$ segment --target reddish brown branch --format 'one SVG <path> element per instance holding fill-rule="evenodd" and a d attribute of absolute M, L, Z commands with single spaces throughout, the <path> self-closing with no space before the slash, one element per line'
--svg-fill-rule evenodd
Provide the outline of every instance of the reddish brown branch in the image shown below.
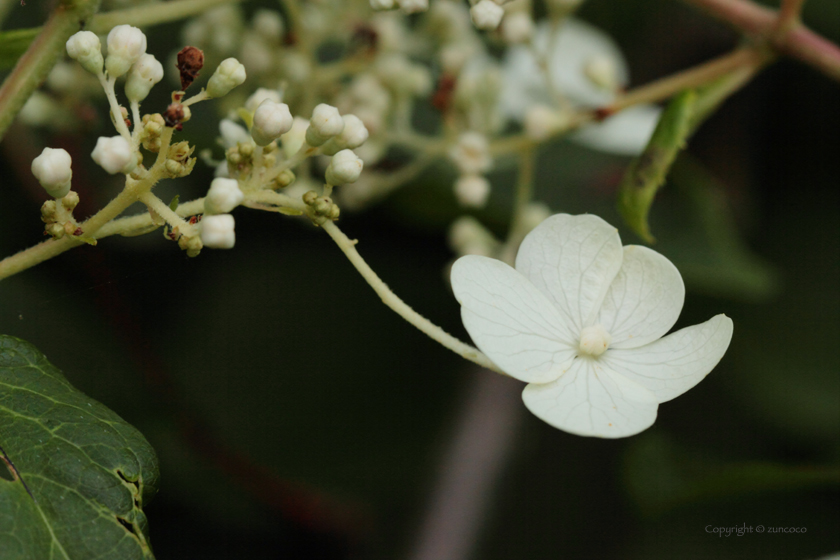
<path fill-rule="evenodd" d="M 749 0 L 683 0 L 701 9 L 712 16 L 729 24 L 754 39 L 766 42 L 779 52 L 807 63 L 833 79 L 840 81 L 840 47 L 812 31 L 802 24 L 797 17 L 791 18 L 792 7 L 781 21 L 779 12 L 759 6 Z"/>

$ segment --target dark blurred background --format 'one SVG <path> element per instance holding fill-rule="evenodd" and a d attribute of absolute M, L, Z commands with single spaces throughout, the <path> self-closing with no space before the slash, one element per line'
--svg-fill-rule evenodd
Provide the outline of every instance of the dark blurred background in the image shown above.
<path fill-rule="evenodd" d="M 736 322 L 732 346 L 718 367 L 696 389 L 662 406 L 656 425 L 639 436 L 615 441 L 575 437 L 551 428 L 529 414 L 518 401 L 519 383 L 490 377 L 431 341 L 384 306 L 325 234 L 298 220 L 239 208 L 236 248 L 188 259 L 158 232 L 139 238 L 114 238 L 63 255 L 0 283 L 0 331 L 33 342 L 81 390 L 104 403 L 141 430 L 158 452 L 162 472 L 160 493 L 147 508 L 157 559 L 418 559 L 431 502 L 453 452 L 454 431 L 467 413 L 502 444 L 486 470 L 480 451 L 464 482 L 487 470 L 490 479 L 473 504 L 478 527 L 471 557 L 486 559 L 626 558 L 805 559 L 840 551 L 840 212 L 840 86 L 797 62 L 781 60 L 729 100 L 697 133 L 653 207 L 652 228 L 660 250 L 680 267 L 689 290 L 678 328 L 724 312 Z M 372 266 L 402 299 L 448 331 L 467 338 L 443 273 L 453 256 L 446 245 L 445 228 L 457 214 L 449 173 L 441 167 L 363 214 L 343 215 L 340 224 Z M 614 35 L 626 52 L 637 85 L 724 53 L 738 43 L 738 34 L 676 1 L 589 1 L 580 15 Z M 81 163 L 107 122 L 104 111 L 86 135 L 13 127 L 0 146 L 0 252 L 5 256 L 42 240 L 38 209 L 45 195 L 29 173 L 29 162 L 46 145 L 65 148 Z M 536 194 L 557 212 L 595 212 L 616 225 L 615 189 L 628 162 L 558 141 L 542 150 Z M 118 185 L 100 170 L 76 163 L 73 182 L 90 214 L 117 193 Z M 482 218 L 503 235 L 512 194 L 512 173 L 503 169 L 491 177 L 494 191 Z M 834 41 L 840 41 L 840 2 L 812 0 L 806 4 L 804 21 Z M 177 46 L 176 25 L 149 30 L 149 50 L 162 59 Z M 806 527 L 806 533 L 717 536 L 712 527 Z M 181 200 L 202 195 L 212 173 L 199 162 L 189 181 L 179 181 Z M 37 25 L 44 15 L 35 2 L 14 9 L 5 27 Z M 199 149 L 213 145 L 215 116 L 183 132 Z M 176 193 L 172 181 L 156 190 L 165 201 Z M 477 391 L 491 395 L 473 407 Z M 622 229 L 624 243 L 640 242 Z"/>

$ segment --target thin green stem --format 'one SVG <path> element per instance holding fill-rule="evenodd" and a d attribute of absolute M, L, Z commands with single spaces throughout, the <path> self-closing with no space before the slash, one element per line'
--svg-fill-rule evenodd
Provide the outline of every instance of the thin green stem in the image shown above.
<path fill-rule="evenodd" d="M 499 373 L 504 374 L 490 359 L 476 348 L 457 339 L 415 311 L 396 295 L 390 289 L 369 266 L 360 255 L 356 249 L 356 241 L 351 240 L 331 221 L 326 221 L 321 226 L 324 230 L 335 242 L 351 263 L 381 299 L 384 304 L 432 339 L 461 356 L 483 367 Z"/>
<path fill-rule="evenodd" d="M 206 11 L 220 5 L 242 1 L 244 0 L 178 0 L 169 2 L 156 2 L 141 6 L 98 14 L 93 17 L 88 25 L 88 29 L 99 34 L 105 34 L 117 25 L 128 24 L 139 27 L 155 25 L 183 19 Z"/>

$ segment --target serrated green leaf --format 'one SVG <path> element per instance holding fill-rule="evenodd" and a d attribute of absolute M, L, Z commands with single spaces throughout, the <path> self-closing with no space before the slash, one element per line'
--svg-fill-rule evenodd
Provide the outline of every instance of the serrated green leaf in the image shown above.
<path fill-rule="evenodd" d="M 14 337 L 0 336 L 0 441 L 7 466 L 0 462 L 0 469 L 9 468 L 12 480 L 0 477 L 0 558 L 7 560 L 152 560 L 147 521 L 142 508 L 156 492 L 158 466 L 154 450 L 140 433 L 109 409 L 73 388 L 63 375 L 32 345 Z"/>
<path fill-rule="evenodd" d="M 696 97 L 694 90 L 687 90 L 677 95 L 663 113 L 645 150 L 633 161 L 625 174 L 619 189 L 618 200 L 618 209 L 628 226 L 649 244 L 656 241 L 649 231 L 648 215 L 655 195 L 664 182 L 668 172 L 679 151 L 685 147 L 685 142 L 691 131 L 691 125 Z"/>
<path fill-rule="evenodd" d="M 23 54 L 42 29 L 38 28 L 18 29 L 0 32 L 0 70 L 6 70 L 12 68 Z"/>

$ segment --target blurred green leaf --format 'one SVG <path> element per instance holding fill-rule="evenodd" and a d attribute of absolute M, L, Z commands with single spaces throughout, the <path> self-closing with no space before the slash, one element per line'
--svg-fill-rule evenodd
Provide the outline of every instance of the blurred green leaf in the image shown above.
<path fill-rule="evenodd" d="M 656 193 L 662 185 L 679 151 L 683 149 L 687 138 L 691 131 L 691 126 L 697 94 L 692 90 L 687 90 L 675 96 L 662 115 L 646 148 L 629 166 L 619 187 L 618 204 L 619 211 L 627 225 L 646 242 L 653 243 L 656 239 L 651 235 L 648 220 L 649 211 Z"/>
<path fill-rule="evenodd" d="M 683 215 L 665 217 L 671 224 L 668 237 L 664 236 L 658 249 L 672 260 L 693 288 L 715 295 L 736 295 L 743 299 L 751 301 L 761 301 L 774 296 L 778 292 L 779 284 L 777 272 L 767 263 L 753 253 L 741 236 L 726 198 L 724 189 L 703 166 L 683 153 L 674 166 L 671 175 L 671 185 L 687 205 L 690 219 Z M 682 231 L 683 225 L 678 222 L 690 221 L 696 223 L 689 233 Z"/>
<path fill-rule="evenodd" d="M 625 456 L 625 481 L 630 495 L 642 510 L 650 514 L 660 513 L 684 504 L 691 504 L 703 501 L 719 501 L 771 492 L 790 491 L 813 487 L 827 486 L 840 487 L 840 468 L 833 466 L 795 466 L 764 462 L 730 462 L 710 457 L 707 451 L 686 449 L 656 434 L 646 434 L 635 441 Z"/>
<path fill-rule="evenodd" d="M 151 559 L 147 520 L 141 506 L 155 494 L 158 471 L 156 454 L 143 436 L 109 409 L 73 388 L 62 374 L 31 344 L 11 336 L 0 336 L 0 438 L 3 449 L 3 460 L 11 477 L 0 479 L 0 558 L 7 560 L 90 558 Z"/>
<path fill-rule="evenodd" d="M 0 70 L 6 70 L 12 68 L 27 49 L 31 43 L 42 29 L 38 27 L 39 28 L 18 29 L 0 32 Z"/>

